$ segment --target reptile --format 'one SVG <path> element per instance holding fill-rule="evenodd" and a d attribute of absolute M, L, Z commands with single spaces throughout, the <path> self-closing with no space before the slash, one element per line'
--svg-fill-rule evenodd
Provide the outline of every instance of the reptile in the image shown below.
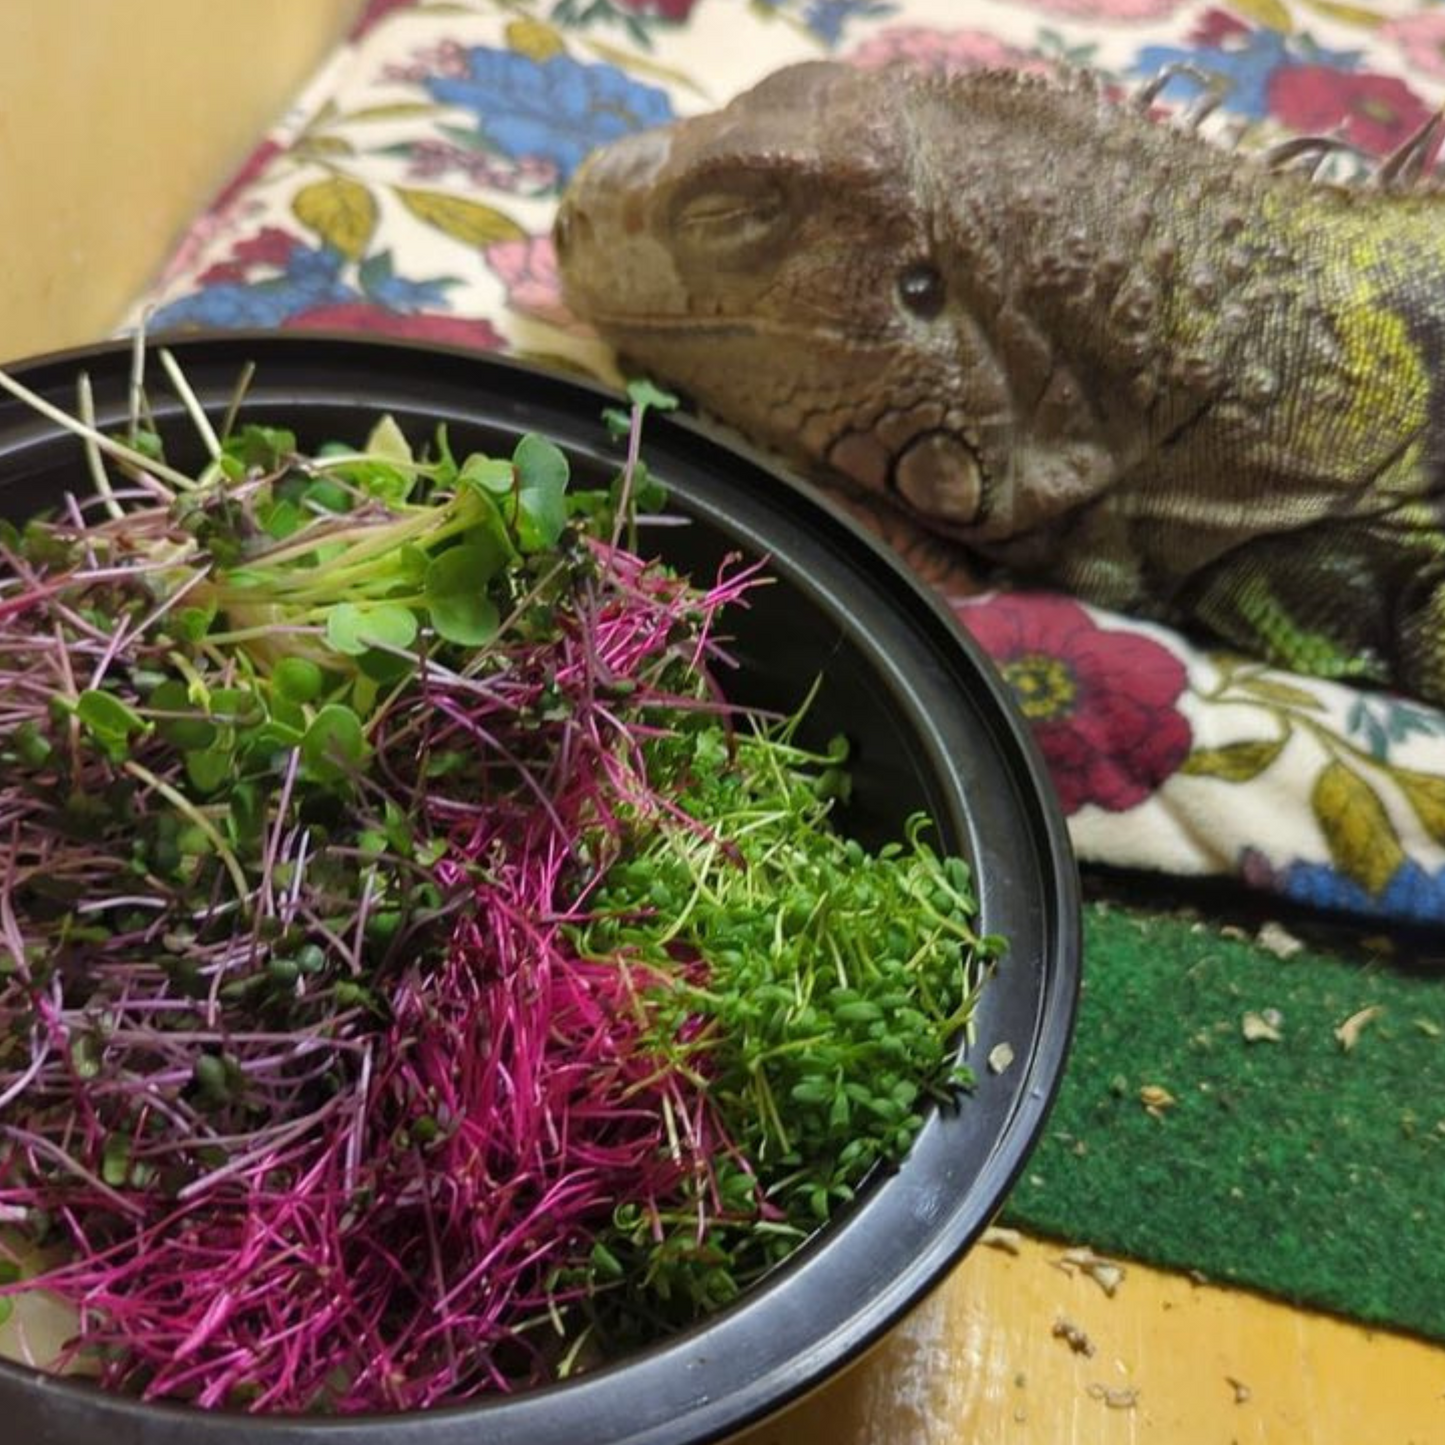
<path fill-rule="evenodd" d="M 1001 72 L 938 75 L 813 61 L 777 72 L 720 110 L 622 139 L 589 157 L 562 200 L 553 232 L 566 303 L 633 369 L 644 370 L 789 463 L 1010 576 L 1069 591 L 1099 605 L 1195 630 L 1297 672 L 1383 684 L 1439 704 L 1445 697 L 1445 241 L 1445 196 L 1421 181 L 1444 127 L 1439 116 L 1364 182 L 1332 183 L 1315 174 L 1330 140 L 1302 137 L 1266 155 L 1230 152 L 1192 125 L 1150 114 L 1155 86 L 1129 104 L 1085 74 L 1046 78 Z"/>

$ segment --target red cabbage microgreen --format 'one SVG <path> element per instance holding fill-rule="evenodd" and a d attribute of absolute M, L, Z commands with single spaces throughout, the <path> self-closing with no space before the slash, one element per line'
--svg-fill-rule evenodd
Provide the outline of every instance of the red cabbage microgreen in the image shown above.
<path fill-rule="evenodd" d="M 765 578 L 737 559 L 701 586 L 635 554 L 634 510 L 657 492 L 637 449 L 643 411 L 666 399 L 639 389 L 626 419 L 628 458 L 607 492 L 572 491 L 564 453 L 529 434 L 506 456 L 453 457 L 443 433 L 423 460 L 385 417 L 360 449 L 301 450 L 286 430 L 228 422 L 218 436 L 168 361 L 209 459 L 196 478 L 165 462 L 158 439 L 137 422 L 125 442 L 48 411 L 87 439 L 94 492 L 22 527 L 0 526 L 0 1311 L 28 1289 L 68 1302 L 78 1322 L 60 1360 L 137 1396 L 264 1411 L 408 1411 L 562 1377 L 732 1301 L 913 1143 L 928 1101 L 947 1103 L 967 1081 L 955 1049 L 999 940 L 976 936 L 967 867 L 932 851 L 916 818 L 902 841 L 871 854 L 829 825 L 832 799 L 846 787 L 844 749 L 809 755 L 791 731 L 728 706 L 719 685 L 722 616 Z"/>

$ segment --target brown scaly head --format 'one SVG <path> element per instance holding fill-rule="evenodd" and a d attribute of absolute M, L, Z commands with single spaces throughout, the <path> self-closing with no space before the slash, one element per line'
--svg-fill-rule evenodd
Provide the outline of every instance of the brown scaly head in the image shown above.
<path fill-rule="evenodd" d="M 1137 413 L 1123 397 L 1094 396 L 1044 331 L 1040 300 L 1087 314 L 1082 293 L 1120 284 L 1132 261 L 1129 232 L 1149 229 L 1149 200 L 1131 186 L 1134 216 L 1106 216 L 1114 198 L 1093 193 L 1072 232 L 1035 245 L 1077 188 L 1079 166 L 1115 168 L 1106 192 L 1138 174 L 1139 159 L 1127 152 L 1155 129 L 1142 121 L 1101 150 L 1093 117 L 1106 103 L 1083 81 L 1067 90 L 1067 106 L 1039 102 L 1057 89 L 1003 75 L 971 77 L 967 88 L 899 72 L 864 74 L 834 63 L 811 63 L 780 71 L 721 111 L 619 142 L 588 161 L 559 211 L 555 236 L 568 304 L 633 364 L 681 388 L 699 405 L 813 472 L 834 472 L 873 492 L 889 491 L 932 523 L 977 541 L 1011 537 L 1103 490 L 1142 443 Z"/>

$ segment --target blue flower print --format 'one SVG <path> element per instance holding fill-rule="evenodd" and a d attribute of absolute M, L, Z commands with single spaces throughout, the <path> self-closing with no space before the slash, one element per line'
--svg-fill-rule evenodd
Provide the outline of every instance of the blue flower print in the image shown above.
<path fill-rule="evenodd" d="M 1276 892 L 1298 903 L 1326 911 L 1416 923 L 1445 924 L 1445 868 L 1432 872 L 1411 858 L 1400 864 L 1379 894 L 1372 894 L 1362 884 L 1328 864 L 1296 860 L 1279 869 L 1273 868 L 1256 850 L 1246 850 L 1242 869 L 1245 879 L 1255 886 Z"/>
<path fill-rule="evenodd" d="M 1303 63 L 1326 65 L 1349 71 L 1359 62 L 1359 52 L 1333 51 L 1318 46 L 1306 36 L 1287 37 L 1270 29 L 1246 29 L 1240 26 L 1208 42 L 1189 47 L 1149 46 L 1140 50 L 1131 72 L 1144 81 L 1152 79 L 1172 65 L 1188 64 L 1221 78 L 1227 86 L 1222 109 L 1239 116 L 1258 120 L 1269 114 L 1268 82 L 1274 71 Z M 1182 104 L 1200 96 L 1207 87 L 1190 75 L 1173 75 L 1160 94 L 1163 100 Z"/>
<path fill-rule="evenodd" d="M 468 52 L 469 76 L 431 76 L 424 82 L 436 101 L 469 109 L 477 115 L 481 139 L 511 159 L 540 158 L 556 165 L 560 184 L 566 182 L 591 149 L 621 137 L 674 119 L 667 92 L 632 79 L 616 67 L 605 63 L 585 64 L 561 53 L 540 61 L 514 51 L 477 46 Z"/>
<path fill-rule="evenodd" d="M 369 257 L 360 264 L 358 278 L 362 290 L 368 299 L 392 311 L 403 313 L 414 313 L 435 308 L 445 309 L 447 305 L 447 292 L 459 282 L 457 277 L 418 279 L 396 275 L 392 253 L 388 249 Z"/>
<path fill-rule="evenodd" d="M 257 282 L 229 281 L 214 283 L 159 308 L 148 324 L 154 330 L 201 327 L 263 329 L 278 327 L 294 314 L 316 307 L 359 299 L 359 293 L 339 278 L 345 257 L 329 246 L 313 248 L 297 243 L 290 252 L 281 275 Z"/>
<path fill-rule="evenodd" d="M 1445 871 L 1430 873 L 1414 860 L 1407 860 L 1398 867 L 1381 893 L 1373 896 L 1358 883 L 1328 865 L 1296 861 L 1288 866 L 1281 879 L 1283 893 L 1291 899 L 1318 907 L 1362 915 L 1432 923 L 1445 922 Z"/>
<path fill-rule="evenodd" d="M 852 21 L 860 19 L 881 19 L 896 13 L 900 7 L 891 0 L 802 0 L 799 22 L 819 40 L 831 48 L 836 48 L 843 39 L 845 27 Z M 757 0 L 763 10 L 775 13 L 794 12 L 800 8 L 799 0 Z"/>
<path fill-rule="evenodd" d="M 457 284 L 457 277 L 411 278 L 396 275 L 392 253 L 384 250 L 362 259 L 355 269 L 356 285 L 342 279 L 349 262 L 339 251 L 327 245 L 312 247 L 275 229 L 233 249 L 233 259 L 217 267 L 218 279 L 204 280 L 196 292 L 173 301 L 156 312 L 150 324 L 157 329 L 222 328 L 273 329 L 313 312 L 324 313 L 329 309 L 368 305 L 402 317 L 447 310 L 447 292 Z"/>

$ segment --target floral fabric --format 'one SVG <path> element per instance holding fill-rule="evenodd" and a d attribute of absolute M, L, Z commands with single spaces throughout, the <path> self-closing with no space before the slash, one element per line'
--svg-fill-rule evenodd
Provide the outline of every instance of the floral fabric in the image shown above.
<path fill-rule="evenodd" d="M 1008 0 L 374 0 L 353 35 L 181 245 L 146 302 L 150 327 L 269 327 L 369 331 L 515 353 L 611 376 L 607 352 L 561 308 L 548 232 L 559 192 L 591 147 L 638 128 L 715 107 L 781 64 L 828 55 L 865 67 L 904 61 L 934 68 L 1091 66 L 1126 87 L 1178 66 L 1161 99 L 1187 104 L 1211 77 L 1225 123 L 1249 124 L 1253 143 L 1301 132 L 1337 132 L 1367 155 L 1384 155 L 1407 138 L 1445 97 L 1445 4 L 1331 0 Z M 1083 860 L 1191 874 L 1224 874 L 1320 907 L 1445 924 L 1445 714 L 1399 698 L 1295 677 L 1059 596 L 1023 592 L 958 600 L 958 614 L 999 665 L 1035 730 Z"/>

